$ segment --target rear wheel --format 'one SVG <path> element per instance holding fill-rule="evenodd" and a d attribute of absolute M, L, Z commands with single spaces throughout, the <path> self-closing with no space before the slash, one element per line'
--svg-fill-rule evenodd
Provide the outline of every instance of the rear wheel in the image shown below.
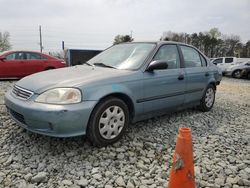
<path fill-rule="evenodd" d="M 209 84 L 204 93 L 199 107 L 200 107 L 201 111 L 205 112 L 210 111 L 213 106 L 215 99 L 215 87 L 213 85 Z"/>
<path fill-rule="evenodd" d="M 121 100 L 117 98 L 109 98 L 104 101 L 99 103 L 95 108 L 91 115 L 87 131 L 87 135 L 91 142 L 96 146 L 105 146 L 113 143 L 120 139 L 124 133 L 129 122 L 129 111 L 127 105 Z"/>
<path fill-rule="evenodd" d="M 235 70 L 232 74 L 233 77 L 236 78 L 241 78 L 241 70 Z"/>

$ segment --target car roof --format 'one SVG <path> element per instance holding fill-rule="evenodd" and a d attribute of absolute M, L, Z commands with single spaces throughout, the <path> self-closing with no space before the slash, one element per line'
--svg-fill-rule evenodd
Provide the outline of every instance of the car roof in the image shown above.
<path fill-rule="evenodd" d="M 130 43 L 153 43 L 158 45 L 167 44 L 179 44 L 183 45 L 192 46 L 190 45 L 185 43 L 172 41 L 135 41 L 131 42 L 127 42 Z M 122 44 L 124 43 L 119 43 Z"/>
<path fill-rule="evenodd" d="M 8 50 L 10 51 L 5 51 L 5 53 L 9 53 L 18 52 L 28 52 L 35 53 L 44 54 L 42 53 L 37 51 L 27 50 Z"/>
<path fill-rule="evenodd" d="M 182 42 L 170 41 L 135 41 L 131 42 L 121 43 L 119 44 L 134 43 L 150 43 L 155 44 L 159 46 L 166 44 L 175 44 L 188 46 L 196 49 L 199 51 L 200 51 L 200 50 L 196 48 L 196 47 Z"/>
<path fill-rule="evenodd" d="M 37 51 L 27 50 L 8 50 L 10 51 L 6 51 L 2 53 L 1 54 L 1 55 L 10 54 L 8 53 L 22 52 L 27 52 L 40 54 L 48 58 L 53 59 L 57 59 L 57 60 L 59 59 L 51 55 L 43 53 Z"/>

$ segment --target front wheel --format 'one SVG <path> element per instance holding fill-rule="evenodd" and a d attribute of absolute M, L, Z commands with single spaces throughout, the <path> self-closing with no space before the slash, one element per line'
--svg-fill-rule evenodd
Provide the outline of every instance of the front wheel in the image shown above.
<path fill-rule="evenodd" d="M 235 70 L 232 74 L 233 77 L 236 78 L 241 78 L 241 70 Z"/>
<path fill-rule="evenodd" d="M 93 145 L 98 146 L 105 146 L 113 143 L 120 139 L 124 133 L 127 126 L 128 126 L 129 120 L 129 111 L 127 106 L 121 99 L 111 97 L 101 102 L 96 106 L 91 115 L 87 131 L 87 135 Z"/>
<path fill-rule="evenodd" d="M 205 112 L 210 111 L 213 106 L 215 99 L 215 88 L 214 86 L 210 84 L 206 89 L 201 100 L 200 104 L 199 108 L 200 106 L 201 111 Z"/>

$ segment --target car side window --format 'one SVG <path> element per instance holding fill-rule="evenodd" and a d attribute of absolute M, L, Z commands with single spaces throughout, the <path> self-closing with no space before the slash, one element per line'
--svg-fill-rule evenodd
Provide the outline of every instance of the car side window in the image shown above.
<path fill-rule="evenodd" d="M 205 58 L 200 54 L 201 62 L 202 62 L 202 66 L 205 66 L 203 67 L 207 66 L 207 62 Z"/>
<path fill-rule="evenodd" d="M 212 62 L 218 64 L 222 63 L 223 59 L 221 58 L 217 59 L 216 59 Z"/>
<path fill-rule="evenodd" d="M 225 58 L 225 63 L 232 63 L 233 62 L 233 58 Z"/>
<path fill-rule="evenodd" d="M 193 67 L 200 67 L 202 66 L 202 62 L 199 54 L 196 50 L 190 47 L 186 46 L 180 46 L 183 56 L 185 65 L 186 68 Z"/>
<path fill-rule="evenodd" d="M 167 62 L 168 64 L 168 69 L 175 69 L 180 67 L 180 60 L 178 50 L 176 45 L 165 45 L 161 47 L 160 48 L 154 57 L 153 60 L 162 60 Z"/>
<path fill-rule="evenodd" d="M 24 55 L 23 52 L 14 52 L 16 53 L 12 53 L 6 56 L 6 60 L 23 60 L 24 59 Z"/>
<path fill-rule="evenodd" d="M 26 55 L 26 59 L 29 60 L 38 60 L 42 59 L 41 56 L 41 55 L 35 53 L 27 52 Z"/>
<path fill-rule="evenodd" d="M 12 53 L 6 56 L 6 60 L 15 60 L 15 53 Z"/>

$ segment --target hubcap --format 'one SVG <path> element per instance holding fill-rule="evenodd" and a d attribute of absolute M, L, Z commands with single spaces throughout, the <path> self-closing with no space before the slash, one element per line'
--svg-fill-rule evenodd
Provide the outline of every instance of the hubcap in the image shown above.
<path fill-rule="evenodd" d="M 240 71 L 236 71 L 234 74 L 234 77 L 239 78 L 241 77 L 241 72 Z"/>
<path fill-rule="evenodd" d="M 111 106 L 107 108 L 102 114 L 99 121 L 99 131 L 101 136 L 106 139 L 113 139 L 117 137 L 119 135 L 123 128 L 125 123 L 125 115 L 123 109 L 118 106 Z"/>
<path fill-rule="evenodd" d="M 208 88 L 210 89 L 207 89 L 205 96 L 205 103 L 208 108 L 210 108 L 213 104 L 214 100 L 214 96 L 215 96 L 214 94 L 214 90 L 212 88 Z"/>

